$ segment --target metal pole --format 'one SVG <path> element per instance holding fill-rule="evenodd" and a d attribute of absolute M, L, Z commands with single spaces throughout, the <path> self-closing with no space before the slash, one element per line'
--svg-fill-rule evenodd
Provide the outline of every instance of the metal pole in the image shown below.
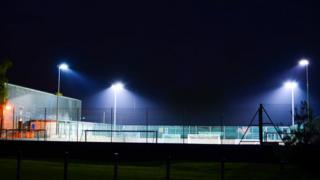
<path fill-rule="evenodd" d="M 222 158 L 220 164 L 220 179 L 222 180 L 226 179 L 224 178 L 225 172 L 225 165 L 224 158 Z"/>
<path fill-rule="evenodd" d="M 285 164 L 284 160 L 280 160 L 280 179 L 283 179 L 285 172 L 284 173 L 285 169 Z"/>
<path fill-rule="evenodd" d="M 183 130 L 182 137 L 183 143 L 184 145 L 185 141 L 185 126 L 183 125 L 182 124 L 183 128 L 182 126 Z"/>
<path fill-rule="evenodd" d="M 76 134 L 76 138 L 77 140 L 76 141 L 78 142 L 79 128 L 79 121 L 81 117 L 80 114 L 80 110 L 81 109 L 77 108 L 77 129 L 75 130 L 77 130 Z"/>
<path fill-rule="evenodd" d="M 47 126 L 46 122 L 47 110 L 48 109 L 44 108 L 45 112 L 44 110 L 44 131 L 45 129 L 44 134 L 44 140 L 46 140 L 47 132 L 47 127 L 45 126 Z"/>
<path fill-rule="evenodd" d="M 59 134 L 59 104 L 60 88 L 60 78 L 61 70 L 59 66 L 58 71 L 58 80 L 57 95 L 57 99 L 56 104 L 57 102 L 56 107 L 56 134 Z"/>
<path fill-rule="evenodd" d="M 85 130 L 85 142 L 87 142 L 87 130 Z"/>
<path fill-rule="evenodd" d="M 103 110 L 103 119 L 102 120 L 103 124 L 105 124 L 106 114 L 105 110 L 104 112 Z"/>
<path fill-rule="evenodd" d="M 118 156 L 119 154 L 118 153 L 114 153 L 114 175 L 113 173 L 114 177 L 113 175 L 113 180 L 117 180 L 118 178 Z"/>
<path fill-rule="evenodd" d="M 64 180 L 67 180 L 68 178 L 68 152 L 65 152 L 64 157 Z"/>
<path fill-rule="evenodd" d="M 223 142 L 222 142 L 224 138 L 224 135 L 222 135 L 223 131 L 223 116 L 221 116 L 220 119 L 220 131 L 221 133 L 220 138 L 223 138 L 221 139 L 220 140 L 220 144 L 223 144 Z"/>
<path fill-rule="evenodd" d="M 170 161 L 171 157 L 169 156 L 168 155 L 166 162 L 166 180 L 170 180 Z"/>
<path fill-rule="evenodd" d="M 112 140 L 113 136 L 113 121 L 112 123 L 113 117 L 113 113 L 114 109 L 112 107 L 111 110 L 111 114 L 110 112 L 111 116 L 111 120 L 110 118 L 111 122 L 110 126 L 111 130 L 111 140 L 110 138 L 111 144 L 112 142 L 113 138 Z"/>
<path fill-rule="evenodd" d="M 294 103 L 294 88 L 292 88 L 292 126 L 294 126 L 295 122 L 295 110 L 294 107 L 295 109 L 294 105 L 295 101 Z"/>
<path fill-rule="evenodd" d="M 146 108 L 146 143 L 148 143 L 148 124 L 149 126 L 148 117 L 149 119 L 148 115 L 149 117 L 148 112 L 148 108 Z"/>
<path fill-rule="evenodd" d="M 21 179 L 21 158 L 22 154 L 21 151 L 18 151 L 17 156 L 17 160 L 16 175 L 16 179 L 19 180 Z"/>
<path fill-rule="evenodd" d="M 12 110 L 12 123 L 13 121 L 12 128 L 14 131 L 15 127 L 15 109 L 13 105 Z"/>
<path fill-rule="evenodd" d="M 307 90 L 307 116 L 309 122 L 310 120 L 310 101 L 309 86 L 309 69 L 307 64 L 306 66 L 306 78 L 307 84 L 306 82 Z"/>
<path fill-rule="evenodd" d="M 0 122 L 0 139 L 2 137 L 3 125 L 3 119 L 4 113 L 3 115 L 4 108 L 5 108 L 3 103 L 1 104 L 0 105 L 1 108 L 0 109 L 2 112 L 1 111 Z"/>
<path fill-rule="evenodd" d="M 112 129 L 116 130 L 116 121 L 117 107 L 117 92 L 115 88 L 114 90 L 114 103 L 113 114 L 114 118 L 113 116 L 114 120 L 113 124 L 114 128 Z"/>
<path fill-rule="evenodd" d="M 13 125 L 12 132 L 12 139 L 17 138 L 15 137 L 16 131 L 15 132 L 16 121 L 14 117 L 15 115 L 14 105 L 12 108 L 12 120 L 13 124 L 12 127 Z"/>
<path fill-rule="evenodd" d="M 259 139 L 260 145 L 263 145 L 263 108 L 262 104 L 260 104 L 259 109 Z"/>
<path fill-rule="evenodd" d="M 183 116 L 182 114 L 183 118 L 183 124 L 182 129 L 183 127 L 182 131 L 183 129 L 182 138 L 183 144 L 185 144 L 185 137 L 186 137 L 185 133 L 185 129 L 186 115 L 186 108 L 184 108 L 183 111 Z"/>

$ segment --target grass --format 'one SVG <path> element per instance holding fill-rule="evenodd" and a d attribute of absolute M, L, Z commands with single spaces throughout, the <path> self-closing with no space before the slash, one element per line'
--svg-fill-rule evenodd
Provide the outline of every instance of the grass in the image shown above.
<path fill-rule="evenodd" d="M 279 179 L 280 174 L 280 169 L 279 165 L 273 164 L 261 164 L 239 163 L 225 163 L 225 179 L 228 180 L 264 180 Z M 220 167 L 219 163 L 201 162 L 173 162 L 171 166 L 171 180 L 211 180 L 220 179 Z M 63 163 L 61 162 L 38 160 L 23 160 L 22 163 L 21 180 L 63 180 Z M 165 168 L 164 163 L 159 162 L 145 163 L 119 163 L 119 180 L 165 180 Z M 113 168 L 112 164 L 99 164 L 89 163 L 73 162 L 71 161 L 69 165 L 69 180 L 97 180 L 112 179 L 113 175 Z M 1 180 L 13 180 L 17 177 L 15 175 L 16 169 L 16 161 L 13 159 L 0 159 L 0 174 Z M 298 169 L 291 166 L 287 166 L 282 174 L 282 179 L 298 180 L 307 179 L 319 179 L 317 178 L 312 178 L 309 173 L 301 172 Z"/>

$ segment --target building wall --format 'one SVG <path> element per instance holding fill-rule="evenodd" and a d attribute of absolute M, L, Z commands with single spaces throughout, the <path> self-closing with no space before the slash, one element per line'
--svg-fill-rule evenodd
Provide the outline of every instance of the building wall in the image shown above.
<path fill-rule="evenodd" d="M 8 90 L 8 95 L 9 105 L 12 107 L 9 109 L 4 109 L 4 118 L 3 129 L 14 129 L 18 127 L 18 121 L 22 121 L 24 123 L 28 121 L 36 119 L 39 120 L 57 120 L 57 97 L 56 95 L 28 88 L 12 84 L 7 84 Z M 78 121 L 81 117 L 81 100 L 76 99 L 63 96 L 59 96 L 59 112 L 58 121 Z"/>

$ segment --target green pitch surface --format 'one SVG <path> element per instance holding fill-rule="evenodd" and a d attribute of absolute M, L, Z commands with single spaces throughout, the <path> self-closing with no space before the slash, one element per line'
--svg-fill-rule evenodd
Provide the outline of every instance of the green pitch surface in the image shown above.
<path fill-rule="evenodd" d="M 285 179 L 295 180 L 302 179 L 314 179 L 310 173 L 305 173 L 291 166 L 286 166 L 282 172 L 280 172 L 280 166 L 276 164 L 259 164 L 237 163 L 225 163 L 225 180 L 235 180 L 252 180 L 256 179 L 259 180 L 280 179 L 278 178 Z M 216 180 L 220 179 L 220 163 L 196 162 L 172 162 L 171 169 L 171 180 Z M 118 180 L 165 180 L 165 164 L 161 162 L 129 163 L 119 162 Z M 21 176 L 21 180 L 63 180 L 63 163 L 55 161 L 33 160 L 23 160 L 22 163 Z M 78 162 L 71 162 L 69 164 L 68 180 L 109 180 L 113 178 L 113 164 L 101 164 Z M 16 179 L 16 161 L 13 159 L 0 159 L 0 180 L 12 180 Z"/>

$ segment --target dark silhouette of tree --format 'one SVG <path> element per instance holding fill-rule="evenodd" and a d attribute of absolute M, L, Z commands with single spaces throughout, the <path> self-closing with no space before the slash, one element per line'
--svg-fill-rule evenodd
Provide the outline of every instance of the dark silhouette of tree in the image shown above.
<path fill-rule="evenodd" d="M 2 130 L 3 124 L 3 114 L 4 106 L 7 100 L 7 88 L 6 84 L 8 81 L 7 77 L 6 76 L 7 71 L 12 65 L 12 61 L 9 59 L 5 59 L 0 65 L 0 130 Z M 0 131 L 0 138 L 2 133 Z"/>
<path fill-rule="evenodd" d="M 286 136 L 284 139 L 286 144 L 289 145 L 310 144 L 320 143 L 320 129 L 318 125 L 317 124 L 317 120 L 313 118 L 313 113 L 311 108 L 310 111 L 310 120 L 308 120 L 307 107 L 307 103 L 304 101 L 302 101 L 299 110 L 297 107 L 296 110 L 295 119 L 297 126 L 292 128 L 291 133 L 291 135 Z"/>

